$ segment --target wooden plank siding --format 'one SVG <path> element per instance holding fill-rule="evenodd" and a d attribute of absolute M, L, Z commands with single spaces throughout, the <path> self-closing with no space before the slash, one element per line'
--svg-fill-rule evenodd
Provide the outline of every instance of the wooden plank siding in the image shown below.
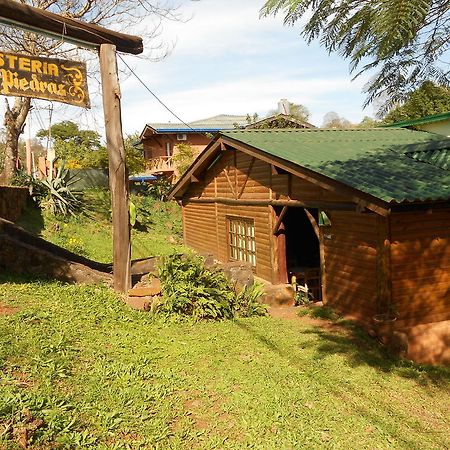
<path fill-rule="evenodd" d="M 398 213 L 393 213 L 391 220 L 391 234 L 392 238 L 391 249 L 392 279 L 393 300 L 401 324 L 406 326 L 445 320 L 450 320 L 450 210 L 436 210 L 431 213 L 420 212 Z"/>
<path fill-rule="evenodd" d="M 214 204 L 199 204 L 189 203 L 184 206 L 184 219 L 183 228 L 185 239 L 185 244 L 202 253 L 212 253 L 214 257 L 218 259 L 218 253 L 216 219 L 216 209 Z"/>
<path fill-rule="evenodd" d="M 214 160 L 205 160 L 205 167 L 187 189 L 182 198 L 185 243 L 200 252 L 212 253 L 217 260 L 227 262 L 230 257 L 227 217 L 251 219 L 254 224 L 256 248 L 256 275 L 274 284 L 286 281 L 287 254 L 284 245 L 289 242 L 285 236 L 273 234 L 287 225 L 296 234 L 296 222 L 288 222 L 290 208 L 306 208 L 317 218 L 317 212 L 325 211 L 332 225 L 319 227 L 320 259 L 323 301 L 345 315 L 355 318 L 371 330 L 373 316 L 393 309 L 398 317 L 394 327 L 407 335 L 411 345 L 408 357 L 436 363 L 440 349 L 448 340 L 448 333 L 444 329 L 450 318 L 450 209 L 431 209 L 427 211 L 399 211 L 386 205 L 369 211 L 366 204 L 345 191 L 316 183 L 310 173 L 307 178 L 301 170 L 290 173 L 273 165 L 270 159 L 241 147 L 237 150 L 222 144 L 219 157 Z M 433 338 L 422 338 L 423 327 L 431 327 L 427 334 Z M 443 331 L 435 332 L 432 323 L 439 323 Z M 434 345 L 438 336 L 441 347 Z M 299 220 L 297 215 L 292 214 L 293 220 Z"/>
<path fill-rule="evenodd" d="M 322 229 L 326 272 L 326 297 L 329 304 L 340 311 L 353 316 L 364 322 L 368 322 L 376 312 L 377 302 L 377 241 L 376 214 L 361 214 L 354 212 L 339 212 L 335 211 L 328 213 L 332 226 Z"/>

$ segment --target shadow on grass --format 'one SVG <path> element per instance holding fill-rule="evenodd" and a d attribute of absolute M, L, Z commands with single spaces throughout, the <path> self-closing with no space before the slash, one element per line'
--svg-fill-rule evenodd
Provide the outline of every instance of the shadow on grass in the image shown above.
<path fill-rule="evenodd" d="M 313 307 L 310 316 L 320 319 L 324 319 L 333 323 L 333 327 L 317 325 L 307 328 L 302 328 L 298 331 L 313 338 L 302 344 L 302 348 L 309 348 L 315 351 L 314 360 L 324 359 L 330 356 L 339 354 L 345 357 L 350 367 L 369 366 L 381 372 L 395 375 L 414 380 L 422 386 L 433 385 L 442 385 L 442 383 L 450 383 L 450 370 L 447 368 L 421 365 L 395 357 L 368 335 L 367 331 L 351 321 L 341 319 L 338 315 L 329 308 Z M 273 352 L 295 364 L 292 354 L 270 338 L 250 324 L 239 321 L 238 326 L 245 330 L 256 340 L 260 342 Z"/>
<path fill-rule="evenodd" d="M 35 203 L 31 203 L 25 209 L 20 217 L 15 223 L 19 226 L 23 228 L 27 231 L 37 236 L 41 236 L 40 235 L 43 229 L 44 231 L 45 225 L 43 215 L 41 210 Z"/>
<path fill-rule="evenodd" d="M 46 284 L 54 284 L 58 282 L 58 281 L 50 277 L 43 276 L 28 273 L 18 274 L 9 272 L 7 268 L 4 268 L 4 270 L 0 270 L 0 284 L 10 283 L 17 284 L 33 283 Z M 1 263 L 0 264 L 0 268 L 2 268 Z"/>

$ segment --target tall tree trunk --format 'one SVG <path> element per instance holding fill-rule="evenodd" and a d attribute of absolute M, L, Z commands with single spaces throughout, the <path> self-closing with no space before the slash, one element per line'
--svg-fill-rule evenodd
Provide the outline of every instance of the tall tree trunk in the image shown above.
<path fill-rule="evenodd" d="M 6 132 L 5 157 L 3 170 L 0 176 L 0 184 L 10 184 L 12 178 L 17 167 L 19 139 L 20 135 L 23 131 L 26 118 L 30 109 L 31 98 L 27 98 L 17 97 L 14 102 L 14 106 L 11 108 L 7 99 L 5 99 L 6 105 L 6 109 L 4 121 Z"/>

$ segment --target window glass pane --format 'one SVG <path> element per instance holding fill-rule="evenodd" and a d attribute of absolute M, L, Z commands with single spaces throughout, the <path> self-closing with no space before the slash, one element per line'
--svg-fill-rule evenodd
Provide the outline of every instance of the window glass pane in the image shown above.
<path fill-rule="evenodd" d="M 229 242 L 229 254 L 231 259 L 247 262 L 255 266 L 256 264 L 256 250 L 255 235 L 254 222 L 248 219 L 228 218 Z"/>

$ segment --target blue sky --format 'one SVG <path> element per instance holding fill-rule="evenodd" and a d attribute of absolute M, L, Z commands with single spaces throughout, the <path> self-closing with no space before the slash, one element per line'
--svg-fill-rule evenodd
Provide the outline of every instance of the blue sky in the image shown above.
<path fill-rule="evenodd" d="M 183 22 L 165 22 L 162 37 L 165 42 L 174 46 L 169 56 L 158 62 L 151 62 L 131 56 L 124 56 L 126 61 L 162 101 L 186 122 L 221 114 L 244 114 L 257 112 L 261 116 L 274 109 L 281 98 L 305 105 L 311 112 L 310 123 L 321 126 L 324 114 L 333 111 L 353 122 L 358 122 L 366 115 L 373 115 L 373 107 L 362 110 L 364 95 L 361 91 L 368 78 L 362 77 L 352 83 L 348 68 L 348 63 L 335 54 L 330 55 L 316 43 L 308 46 L 299 35 L 299 28 L 285 27 L 282 22 L 282 17 L 259 19 L 259 10 L 264 5 L 264 0 L 181 0 L 179 12 L 191 20 Z M 131 76 L 121 76 L 123 130 L 126 134 L 142 130 L 147 122 L 179 122 L 166 110 Z M 100 96 L 94 94 L 100 88 L 96 82 L 90 85 L 93 108 L 89 112 L 72 107 L 58 107 L 54 117 L 54 122 L 65 119 L 77 121 L 83 126 L 95 129 L 103 133 L 103 116 Z M 38 121 L 37 112 L 31 118 L 31 132 L 40 128 L 39 123 L 48 123 L 48 112 L 44 110 L 40 114 L 42 121 Z M 37 102 L 41 106 L 46 107 L 48 102 Z M 125 30 L 135 34 L 137 30 Z M 119 68 L 124 64 L 119 60 Z"/>

